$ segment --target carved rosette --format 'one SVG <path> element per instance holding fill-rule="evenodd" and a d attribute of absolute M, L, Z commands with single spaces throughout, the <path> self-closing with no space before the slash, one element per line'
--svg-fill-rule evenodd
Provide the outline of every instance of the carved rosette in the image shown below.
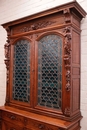
<path fill-rule="evenodd" d="M 71 32 L 70 27 L 66 27 L 64 30 L 64 35 L 65 39 L 64 44 L 64 59 L 66 71 L 66 87 L 65 85 L 66 91 L 70 91 L 71 85 L 70 86 L 71 72 Z"/>

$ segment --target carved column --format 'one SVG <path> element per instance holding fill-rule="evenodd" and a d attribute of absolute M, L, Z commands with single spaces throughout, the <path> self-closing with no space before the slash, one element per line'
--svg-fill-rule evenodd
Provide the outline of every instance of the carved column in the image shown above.
<path fill-rule="evenodd" d="M 10 33 L 10 29 L 8 27 L 6 30 L 7 32 L 7 37 L 8 35 L 7 39 L 7 43 L 4 45 L 5 53 L 5 60 L 4 61 L 6 65 L 6 72 L 7 70 L 6 75 L 6 82 L 7 80 L 6 84 L 7 88 L 6 87 L 7 91 L 6 89 L 7 92 L 6 95 L 7 93 L 6 98 L 6 103 L 10 102 L 9 101 L 8 93 L 9 81 L 9 68 L 10 54 L 10 38 L 9 40 Z"/>

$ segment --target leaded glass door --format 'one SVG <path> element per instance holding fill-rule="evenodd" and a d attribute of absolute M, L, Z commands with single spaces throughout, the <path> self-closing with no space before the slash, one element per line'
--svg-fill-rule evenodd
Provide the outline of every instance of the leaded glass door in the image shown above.
<path fill-rule="evenodd" d="M 37 69 L 36 76 L 38 77 L 36 82 L 37 94 L 36 107 L 43 108 L 44 110 L 44 108 L 48 110 L 48 109 L 61 110 L 62 108 L 62 52 L 62 45 L 63 47 L 62 38 L 58 35 L 54 34 L 50 34 L 43 37 L 38 41 L 36 47 L 37 45 L 37 54 L 36 54 L 38 58 L 37 59 Z"/>
<path fill-rule="evenodd" d="M 12 101 L 13 102 L 17 104 L 18 101 L 18 104 L 25 104 L 29 105 L 30 103 L 30 89 L 31 81 L 30 77 L 31 73 L 30 68 L 31 70 L 31 45 L 30 41 L 29 41 L 25 39 L 19 39 L 21 40 L 17 40 L 17 42 L 13 45 L 11 49 L 14 51 L 11 51 L 13 59 L 12 63 L 13 65 L 11 66 L 14 66 L 10 69 L 13 71 L 12 78 L 12 83 L 11 85 L 12 93 L 10 94 Z"/>

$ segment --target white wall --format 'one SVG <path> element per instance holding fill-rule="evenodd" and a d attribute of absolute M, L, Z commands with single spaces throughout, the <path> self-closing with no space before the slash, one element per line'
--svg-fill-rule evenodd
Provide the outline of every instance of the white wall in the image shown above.
<path fill-rule="evenodd" d="M 73 0 L 0 0 L 0 24 L 15 20 L 15 19 L 19 19 L 19 18 L 23 17 L 39 12 L 55 6 L 60 5 L 64 3 L 72 1 Z M 81 35 L 81 113 L 82 111 L 83 118 L 81 122 L 82 129 L 80 130 L 87 130 L 87 86 L 87 78 L 86 80 L 87 74 L 87 16 L 86 18 L 82 20 L 81 25 L 82 32 Z M 4 45 L 6 41 L 6 31 L 0 26 L 0 59 L 0 105 L 3 105 L 5 101 L 6 81 L 6 71 L 4 63 Z M 80 5 L 87 11 L 87 0 L 77 0 Z"/>

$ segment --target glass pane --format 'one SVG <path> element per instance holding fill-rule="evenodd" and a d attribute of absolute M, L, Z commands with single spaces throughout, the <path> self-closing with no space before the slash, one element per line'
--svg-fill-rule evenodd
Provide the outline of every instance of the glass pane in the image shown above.
<path fill-rule="evenodd" d="M 61 100 L 62 95 L 61 91 L 62 87 L 62 42 L 61 37 L 60 37 L 56 35 L 49 35 L 44 37 L 39 41 L 38 50 L 38 105 L 51 108 L 57 109 L 61 109 L 61 102 L 62 98 Z"/>
<path fill-rule="evenodd" d="M 13 99 L 16 100 L 24 102 L 29 102 L 30 98 L 30 45 L 29 41 L 25 40 L 19 40 L 14 46 L 14 56 L 13 60 L 14 58 L 13 65 Z"/>

